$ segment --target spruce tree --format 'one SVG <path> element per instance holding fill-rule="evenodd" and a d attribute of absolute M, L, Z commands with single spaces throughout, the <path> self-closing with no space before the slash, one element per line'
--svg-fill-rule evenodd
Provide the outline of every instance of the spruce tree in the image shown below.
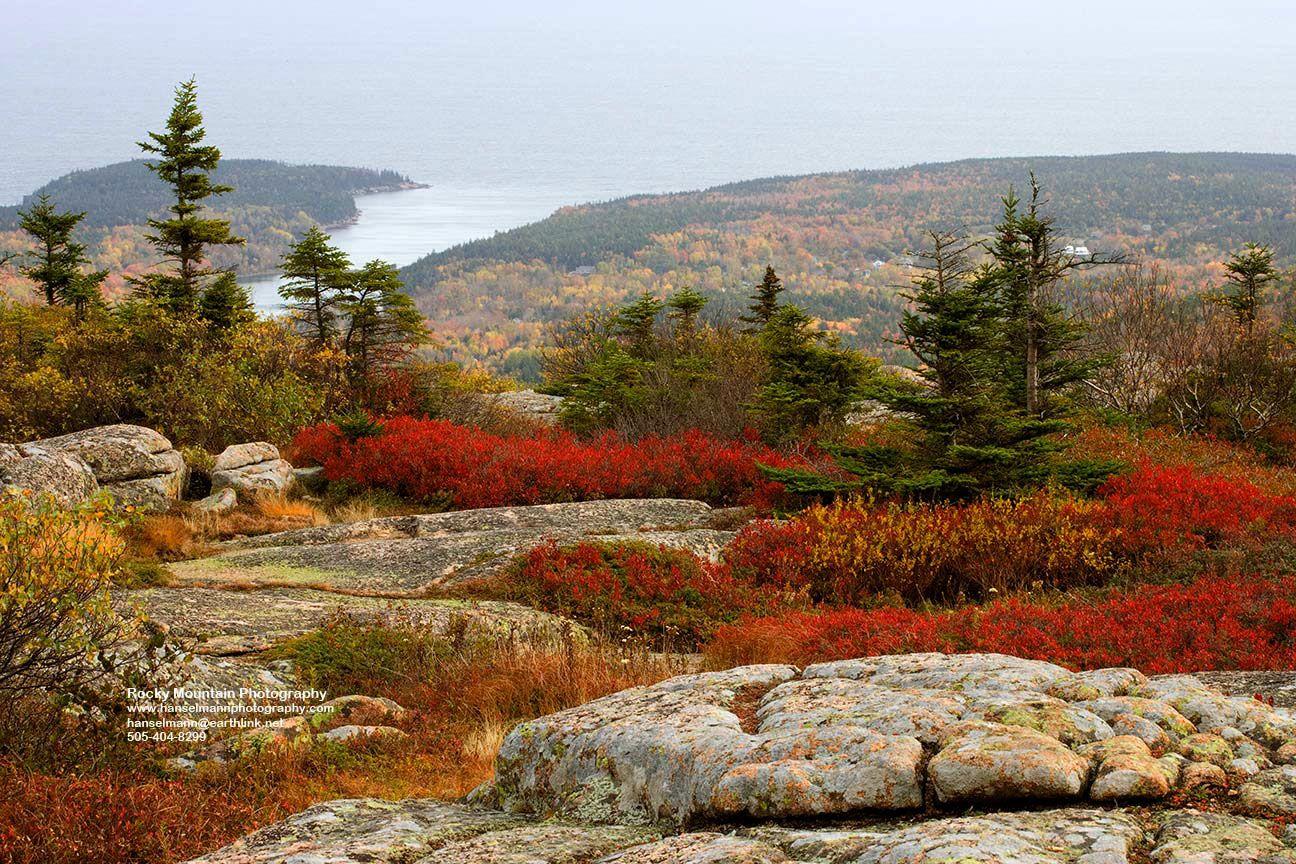
<path fill-rule="evenodd" d="M 84 271 L 83 267 L 89 263 L 84 245 L 73 240 L 72 233 L 85 216 L 84 212 L 59 212 L 47 195 L 42 195 L 29 210 L 20 213 L 20 227 L 36 241 L 38 247 L 26 255 L 33 263 L 20 267 L 20 272 L 35 282 L 47 305 L 63 304 L 73 306 L 79 318 L 83 316 L 87 308 L 101 301 L 100 287 L 108 271 Z"/>
<path fill-rule="evenodd" d="M 284 280 L 278 292 L 287 302 L 288 308 L 296 313 L 301 326 L 308 337 L 319 347 L 329 344 L 338 333 L 337 306 L 341 303 L 350 262 L 346 253 L 331 244 L 329 235 L 313 225 L 299 241 L 291 245 L 284 257 L 281 269 Z"/>
<path fill-rule="evenodd" d="M 868 369 L 866 362 L 855 352 L 842 348 L 835 339 L 816 329 L 812 318 L 794 305 L 779 306 L 758 337 L 768 364 L 767 377 L 757 396 L 753 408 L 763 420 L 767 439 L 778 441 L 794 440 L 808 430 L 842 421 L 852 405 L 860 398 L 860 390 Z"/>
<path fill-rule="evenodd" d="M 1281 276 L 1273 263 L 1273 251 L 1268 247 L 1248 242 L 1240 252 L 1233 253 L 1225 264 L 1225 285 L 1223 291 L 1214 298 L 1233 313 L 1239 325 L 1250 335 L 1253 331 L 1263 301 L 1265 289 Z"/>
<path fill-rule="evenodd" d="M 354 389 L 366 405 L 377 409 L 382 407 L 373 404 L 376 392 L 375 380 L 380 373 L 408 358 L 418 346 L 426 342 L 429 336 L 424 319 L 406 293 L 396 267 L 388 262 L 373 260 L 349 275 L 347 287 L 338 307 L 346 323 L 341 345 L 348 358 L 349 375 Z"/>
<path fill-rule="evenodd" d="M 627 350 L 635 357 L 644 358 L 651 355 L 654 344 L 654 330 L 658 316 L 664 308 L 664 304 L 650 293 L 646 292 L 617 312 L 613 322 L 614 333 L 626 343 Z"/>
<path fill-rule="evenodd" d="M 999 298 L 1006 342 L 1004 373 L 1013 384 L 1014 399 L 1029 417 L 1057 416 L 1060 406 L 1054 397 L 1062 391 L 1089 378 L 1100 361 L 1084 357 L 1077 350 L 1086 331 L 1077 317 L 1069 314 L 1060 301 L 1060 286 L 1071 272 L 1112 263 L 1118 260 L 1096 256 L 1078 257 L 1056 243 L 1055 217 L 1043 215 L 1043 188 L 1033 173 L 1030 178 L 1031 194 L 1025 213 L 1020 212 L 1020 201 L 1011 189 L 1003 201 L 1003 214 L 986 249 L 991 259 L 981 277 Z"/>
<path fill-rule="evenodd" d="M 202 115 L 197 106 L 196 81 L 192 79 L 177 86 L 173 107 L 163 133 L 149 133 L 150 141 L 138 143 L 142 150 L 159 158 L 147 167 L 172 188 L 175 202 L 168 207 L 169 218 L 149 220 L 149 240 L 164 260 L 175 265 L 174 271 L 152 273 L 132 281 L 140 292 L 157 300 L 165 307 L 174 312 L 196 311 L 205 283 L 217 272 L 205 265 L 208 248 L 214 245 L 242 245 L 244 240 L 232 234 L 227 220 L 201 216 L 206 199 L 232 191 L 232 187 L 212 183 L 211 177 L 221 158 L 219 148 L 201 144 L 206 135 Z"/>
<path fill-rule="evenodd" d="M 752 326 L 748 329 L 755 331 L 762 329 L 771 321 L 779 307 L 778 296 L 784 289 L 781 281 L 772 266 L 767 266 L 762 280 L 756 287 L 755 293 L 751 297 L 753 302 L 748 308 L 752 314 L 746 316 L 742 316 L 740 320 Z"/>
<path fill-rule="evenodd" d="M 691 287 L 685 286 L 680 289 L 669 297 L 666 303 L 676 336 L 685 338 L 693 336 L 696 332 L 698 318 L 707 301 L 704 296 Z"/>
<path fill-rule="evenodd" d="M 199 306 L 199 317 L 215 329 L 224 331 L 253 318 L 253 306 L 246 290 L 239 284 L 233 271 L 222 271 L 212 280 L 210 285 L 204 289 Z"/>

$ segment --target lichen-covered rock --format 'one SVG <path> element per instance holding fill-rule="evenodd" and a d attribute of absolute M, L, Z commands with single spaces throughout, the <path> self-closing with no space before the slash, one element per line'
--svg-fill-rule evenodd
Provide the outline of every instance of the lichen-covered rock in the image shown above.
<path fill-rule="evenodd" d="M 1189 762 L 1183 766 L 1180 775 L 1180 788 L 1186 791 L 1201 789 L 1220 789 L 1227 785 L 1227 775 L 1222 767 L 1208 762 Z"/>
<path fill-rule="evenodd" d="M 1126 696 L 1147 684 L 1149 680 L 1138 670 L 1127 668 L 1111 668 L 1080 672 L 1056 681 L 1045 691 L 1050 695 L 1069 701 L 1081 701 L 1109 697 Z"/>
<path fill-rule="evenodd" d="M 1160 756 L 1172 750 L 1173 743 L 1167 732 L 1153 720 L 1128 713 L 1121 713 L 1114 716 L 1110 725 L 1115 735 L 1131 735 L 1143 741 L 1154 755 Z"/>
<path fill-rule="evenodd" d="M 1240 789 L 1239 804 L 1249 812 L 1259 815 L 1274 816 L 1296 816 L 1296 766 L 1289 765 L 1256 773 Z"/>
<path fill-rule="evenodd" d="M 1196 733 L 1186 737 L 1180 742 L 1178 751 L 1190 760 L 1197 762 L 1207 762 L 1226 769 L 1235 756 L 1234 750 L 1225 739 L 1220 736 L 1202 733 Z"/>
<path fill-rule="evenodd" d="M 194 503 L 191 508 L 196 512 L 214 515 L 229 512 L 237 506 L 238 500 L 236 492 L 231 488 L 224 488 Z"/>
<path fill-rule="evenodd" d="M 180 580 L 211 583 L 324 585 L 399 596 L 496 574 L 517 555 L 549 539 L 559 541 L 638 542 L 686 549 L 704 557 L 715 558 L 734 534 L 709 527 L 712 509 L 703 502 L 668 499 L 632 499 L 500 508 L 381 518 L 346 524 L 314 527 L 243 539 L 223 545 L 217 556 L 170 566 Z"/>
<path fill-rule="evenodd" d="M 1091 799 L 1098 802 L 1156 799 L 1162 798 L 1169 794 L 1178 775 L 1178 766 L 1172 762 L 1164 763 L 1155 758 L 1145 742 L 1134 736 L 1120 736 L 1086 745 L 1078 751 L 1095 760 L 1096 768 L 1088 794 Z"/>
<path fill-rule="evenodd" d="M 926 821 L 908 827 L 890 828 L 882 824 L 865 829 L 821 830 L 755 829 L 747 833 L 783 850 L 793 861 L 841 864 L 1127 864 L 1144 835 L 1137 821 L 1125 815 L 1089 809 L 1069 809 L 1034 812 L 1013 812 Z"/>
<path fill-rule="evenodd" d="M 1172 745 L 1176 745 L 1183 737 L 1194 733 L 1197 729 L 1190 721 L 1169 704 L 1158 700 L 1128 696 L 1106 697 L 1077 703 L 1078 707 L 1091 711 L 1110 723 L 1114 723 L 1119 715 L 1129 715 L 1151 721 L 1163 730 Z"/>
<path fill-rule="evenodd" d="M 1053 664 L 998 654 L 974 654 L 952 655 L 926 653 L 921 654 L 890 655 L 854 660 L 837 661 L 812 665 L 805 670 L 804 677 L 850 678 L 892 688 L 917 688 L 938 689 L 964 694 L 1005 692 L 1044 692 L 1051 684 L 1073 674 L 1064 668 Z"/>
<path fill-rule="evenodd" d="M 653 843 L 633 847 L 605 857 L 597 864 L 785 864 L 791 860 L 784 852 L 757 839 L 706 832 L 697 832 L 669 837 Z"/>
<path fill-rule="evenodd" d="M 0 444 L 0 493 L 7 489 L 22 490 L 51 495 L 62 506 L 74 506 L 87 500 L 98 491 L 98 483 L 92 470 L 84 461 L 74 455 L 33 445 L 18 445 Z"/>
<path fill-rule="evenodd" d="M 211 486 L 213 493 L 232 488 L 239 496 L 250 498 L 263 493 L 283 493 L 293 484 L 295 477 L 292 465 L 280 457 L 279 449 L 267 442 L 252 442 L 228 446 L 215 459 L 211 473 Z"/>
<path fill-rule="evenodd" d="M 1149 857 L 1157 864 L 1296 864 L 1296 852 L 1285 846 L 1263 823 L 1224 814 L 1195 811 L 1179 811 L 1163 816 Z"/>
<path fill-rule="evenodd" d="M 860 727 L 884 734 L 914 737 L 926 745 L 935 746 L 944 728 L 962 719 L 968 710 L 965 698 L 956 693 L 930 689 L 895 689 L 849 678 L 818 677 L 793 680 L 780 685 L 765 696 L 757 713 L 763 730 L 818 727 L 828 724 Z"/>
<path fill-rule="evenodd" d="M 940 803 L 968 803 L 1024 800 L 1041 801 L 1078 798 L 1083 792 L 1090 768 L 1090 760 L 1072 751 L 1056 739 L 1030 728 L 978 721 L 955 724 L 944 732 L 940 749 L 928 764 L 928 775 Z"/>
<path fill-rule="evenodd" d="M 608 821 L 636 821 L 678 826 L 731 817 L 774 818 L 918 808 L 924 784 L 932 802 L 943 805 L 1077 800 L 1087 793 L 1097 802 L 1163 799 L 1180 783 L 1215 783 L 1200 765 L 1209 764 L 1222 784 L 1225 766 L 1240 778 L 1269 764 L 1267 747 L 1228 725 L 1218 735 L 1202 733 L 1172 705 L 1148 696 L 1115 695 L 1147 688 L 1151 683 L 1132 669 L 1102 670 L 1076 675 L 1049 664 L 996 655 L 918 654 L 816 664 L 799 674 L 787 667 L 746 667 L 711 676 L 686 677 L 608 697 L 581 708 L 522 724 L 506 739 L 497 766 L 497 786 L 484 797 L 514 811 Z M 1266 705 L 1234 704 L 1233 699 L 1182 679 L 1175 688 L 1190 693 L 1189 709 L 1229 716 L 1253 730 L 1276 729 L 1286 720 Z M 1107 695 L 1071 702 L 1051 694 L 1062 692 L 1077 696 Z M 1132 733 L 1115 737 L 1108 717 Z"/>
<path fill-rule="evenodd" d="M 156 624 L 165 625 L 173 636 L 189 641 L 197 654 L 234 655 L 260 652 L 285 639 L 306 634 L 339 615 L 360 623 L 376 623 L 417 628 L 432 634 L 456 632 L 467 638 L 493 638 L 509 633 L 535 641 L 560 641 L 566 637 L 580 637 L 580 629 L 565 619 L 510 602 L 425 599 L 391 600 L 300 588 L 262 588 L 257 590 L 231 591 L 189 585 L 117 592 L 114 599 L 124 608 L 137 608 Z"/>
<path fill-rule="evenodd" d="M 188 473 L 182 456 L 175 450 L 167 438 L 154 430 L 134 425 L 118 424 L 88 429 L 62 436 L 31 442 L 32 446 L 48 451 L 71 454 L 87 464 L 93 472 L 100 487 L 110 492 L 120 504 L 155 510 L 165 509 L 181 496 L 187 482 Z"/>
<path fill-rule="evenodd" d="M 641 846 L 658 838 L 646 829 L 621 826 L 591 826 L 535 822 L 498 813 L 424 799 L 385 801 L 370 799 L 345 799 L 319 804 L 191 862 L 195 864 L 431 864 L 586 864 L 625 848 Z"/>
<path fill-rule="evenodd" d="M 518 413 L 530 419 L 550 425 L 557 424 L 563 398 L 555 395 L 545 394 L 528 389 L 493 394 L 486 394 L 484 398 L 491 403 Z"/>
<path fill-rule="evenodd" d="M 976 697 L 970 700 L 971 711 L 969 716 L 1007 725 L 1021 726 L 1039 731 L 1069 746 L 1086 744 L 1111 738 L 1114 734 L 1110 725 L 1099 716 L 1084 708 L 1044 694 L 1022 694 L 1010 693 Z"/>
<path fill-rule="evenodd" d="M 1296 718 L 1261 702 L 1253 698 L 1224 695 L 1191 676 L 1169 676 L 1150 680 L 1139 694 L 1167 702 L 1197 727 L 1198 732 L 1218 735 L 1231 728 L 1271 749 L 1296 739 Z"/>
<path fill-rule="evenodd" d="M 378 737 L 383 738 L 405 738 L 409 736 L 402 730 L 394 727 L 382 725 L 364 725 L 349 724 L 335 727 L 325 732 L 321 733 L 318 737 L 326 740 L 339 742 Z"/>

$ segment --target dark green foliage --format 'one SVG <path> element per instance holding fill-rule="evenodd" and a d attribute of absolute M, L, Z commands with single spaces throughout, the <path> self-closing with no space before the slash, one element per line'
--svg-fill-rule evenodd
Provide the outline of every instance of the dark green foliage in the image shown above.
<path fill-rule="evenodd" d="M 333 421 L 338 428 L 339 433 L 351 443 L 367 437 L 375 437 L 382 434 L 384 430 L 384 424 L 366 411 L 359 409 L 355 409 L 337 416 Z"/>
<path fill-rule="evenodd" d="M 808 430 L 839 423 L 860 397 L 861 389 L 869 370 L 867 362 L 857 353 L 841 348 L 835 339 L 814 328 L 812 319 L 795 306 L 781 306 L 761 330 L 758 338 L 768 363 L 768 374 L 754 401 L 754 409 L 761 420 L 767 439 L 776 441 L 794 439 Z"/>
<path fill-rule="evenodd" d="M 59 212 L 48 196 L 42 195 L 30 209 L 20 213 L 20 227 L 36 241 L 37 248 L 26 256 L 34 263 L 20 267 L 20 273 L 36 282 L 47 305 L 63 304 L 75 307 L 80 318 L 88 307 L 101 302 L 100 287 L 107 273 L 103 271 L 84 272 L 83 267 L 88 264 L 84 245 L 73 240 L 73 232 L 85 216 L 84 212 Z"/>
<path fill-rule="evenodd" d="M 669 310 L 669 316 L 673 323 L 675 335 L 681 338 L 687 338 L 696 333 L 699 315 L 707 302 L 706 298 L 691 287 L 685 286 L 667 299 L 666 306 Z"/>
<path fill-rule="evenodd" d="M 1281 276 L 1274 265 L 1274 256 L 1271 248 L 1248 242 L 1241 251 L 1233 253 L 1225 264 L 1225 286 L 1215 299 L 1233 313 L 1239 325 L 1249 331 L 1253 329 L 1263 302 L 1265 290 Z"/>
<path fill-rule="evenodd" d="M 149 218 L 148 224 L 152 231 L 148 238 L 166 262 L 175 264 L 175 271 L 151 273 L 134 281 L 140 292 L 157 300 L 172 311 L 194 310 L 199 303 L 204 282 L 215 273 L 205 265 L 208 246 L 241 245 L 244 240 L 231 234 L 229 220 L 203 217 L 201 213 L 206 199 L 231 191 L 231 187 L 212 182 L 211 175 L 221 161 L 219 148 L 202 144 L 206 134 L 201 113 L 197 108 L 196 82 L 191 79 L 177 87 L 173 107 L 164 133 L 149 133 L 150 141 L 139 143 L 140 149 L 159 157 L 147 167 L 172 189 L 173 199 L 168 208 L 169 218 Z"/>
<path fill-rule="evenodd" d="M 1055 434 L 1065 430 L 1063 391 L 1092 373 L 1093 361 L 1073 355 L 1081 331 L 1053 298 L 1059 281 L 1070 271 L 1089 265 L 1052 246 L 1052 220 L 1040 212 L 1039 186 L 1032 181 L 1032 200 L 1024 215 L 1011 191 L 1003 200 L 1003 216 L 992 241 L 984 246 L 989 260 L 974 268 L 968 256 L 979 245 L 954 234 L 933 232 L 910 291 L 902 295 L 912 306 L 901 319 L 902 345 L 921 361 L 925 386 L 896 382 L 874 388 L 871 395 L 914 427 L 913 437 L 902 446 L 841 446 L 830 449 L 844 477 L 828 477 L 793 471 L 768 471 L 793 491 L 820 498 L 866 489 L 924 500 L 959 500 L 983 494 L 1016 494 L 1050 483 L 1090 490 L 1118 466 L 1111 464 L 1070 462 L 1060 459 Z"/>
<path fill-rule="evenodd" d="M 1089 377 L 1095 368 L 1095 358 L 1079 358 L 1076 351 L 1085 333 L 1083 324 L 1062 306 L 1059 285 L 1073 272 L 1113 262 L 1096 256 L 1078 257 L 1055 243 L 1055 217 L 1043 213 L 1042 187 L 1031 174 L 1031 196 L 1024 214 L 1019 209 L 1020 201 L 1011 189 L 1003 201 L 1003 214 L 987 247 L 990 264 L 977 276 L 996 297 L 1002 324 L 1004 374 L 1011 383 L 1013 399 L 1028 416 L 1040 418 L 1056 415 L 1060 407 L 1056 396 Z"/>
<path fill-rule="evenodd" d="M 254 317 L 253 306 L 247 292 L 238 282 L 234 272 L 224 271 L 217 274 L 208 286 L 203 290 L 199 306 L 199 318 L 217 330 L 228 330 L 240 323 L 248 321 Z"/>
<path fill-rule="evenodd" d="M 322 225 L 335 225 L 351 221 L 359 214 L 353 196 L 372 190 L 397 188 L 410 183 L 408 178 L 395 171 L 324 165 L 292 165 L 272 160 L 222 158 L 218 167 L 209 173 L 214 184 L 233 188 L 217 200 L 215 208 L 221 211 L 271 210 L 283 221 L 302 211 Z M 145 160 L 137 159 L 92 169 L 76 171 L 51 181 L 23 199 L 21 205 L 0 207 L 0 229 L 16 224 L 18 210 L 30 208 L 44 194 L 72 209 L 87 211 L 84 226 L 99 228 L 121 225 L 140 225 L 172 204 L 166 187 L 157 183 Z"/>
<path fill-rule="evenodd" d="M 758 330 L 768 325 L 778 309 L 778 298 L 784 289 L 782 283 L 772 266 L 767 266 L 762 280 L 756 287 L 755 293 L 752 297 L 752 304 L 748 307 L 751 315 L 743 316 L 741 320 L 746 323 L 752 325 L 752 329 Z"/>
<path fill-rule="evenodd" d="M 350 262 L 343 251 L 331 245 L 329 235 L 313 225 L 300 240 L 292 245 L 283 260 L 282 273 L 284 280 L 278 291 L 288 303 L 288 308 L 296 314 L 305 334 L 318 346 L 323 346 L 337 335 L 336 313 L 345 289 Z"/>
<path fill-rule="evenodd" d="M 650 294 L 644 294 L 618 312 L 614 320 L 615 333 L 623 339 L 631 353 L 641 357 L 646 355 L 652 345 L 656 321 L 664 306 L 662 302 Z"/>
<path fill-rule="evenodd" d="M 360 396 L 363 404 L 371 405 L 376 394 L 379 376 L 408 358 L 418 346 L 429 340 L 425 320 L 404 290 L 397 269 L 385 261 L 373 260 L 348 276 L 345 291 L 339 301 L 339 310 L 344 322 L 341 346 L 348 359 L 348 375 L 353 388 Z"/>

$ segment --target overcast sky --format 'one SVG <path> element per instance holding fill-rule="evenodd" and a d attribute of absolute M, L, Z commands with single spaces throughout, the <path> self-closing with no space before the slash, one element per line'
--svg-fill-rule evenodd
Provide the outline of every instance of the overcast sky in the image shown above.
<path fill-rule="evenodd" d="M 318 0 L 308 3 L 277 0 L 0 0 L 0 204 L 67 170 L 135 156 L 134 140 L 159 123 L 175 82 L 196 73 L 209 126 L 229 155 L 390 165 L 435 182 L 514 182 L 509 171 L 574 187 L 573 195 L 685 186 L 760 174 L 882 165 L 969 156 L 1155 149 L 1296 150 L 1296 1 L 1015 3 L 981 0 L 923 2 L 610 0 L 552 3 L 541 0 Z"/>

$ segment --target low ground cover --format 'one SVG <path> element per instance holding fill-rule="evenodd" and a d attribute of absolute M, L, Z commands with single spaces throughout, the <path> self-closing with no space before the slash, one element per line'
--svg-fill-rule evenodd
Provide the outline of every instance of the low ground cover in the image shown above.
<path fill-rule="evenodd" d="M 629 497 L 677 497 L 701 499 L 717 505 L 749 505 L 768 509 L 784 500 L 782 486 L 761 474 L 759 464 L 785 466 L 801 461 L 750 439 L 724 440 L 693 431 L 670 437 L 646 437 L 631 443 L 612 433 L 584 439 L 552 429 L 525 436 L 498 435 L 445 421 L 399 417 L 384 421 L 378 434 L 349 438 L 332 422 L 309 427 L 296 437 L 293 448 L 298 460 L 319 464 L 330 481 L 344 481 L 362 488 L 382 488 L 410 499 L 459 509 Z"/>

